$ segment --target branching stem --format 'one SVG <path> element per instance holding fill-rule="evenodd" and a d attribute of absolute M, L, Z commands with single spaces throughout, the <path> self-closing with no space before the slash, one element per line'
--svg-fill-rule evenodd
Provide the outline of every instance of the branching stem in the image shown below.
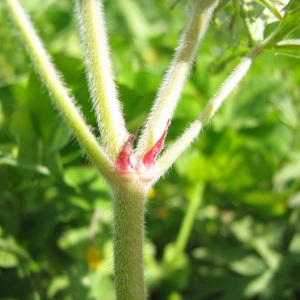
<path fill-rule="evenodd" d="M 156 167 L 156 173 L 157 177 L 156 180 L 167 171 L 167 170 L 173 163 L 189 146 L 198 136 L 202 128 L 206 125 L 216 112 L 224 101 L 234 89 L 247 73 L 256 57 L 259 55 L 261 50 L 257 45 L 240 63 L 235 69 L 227 78 L 223 84 L 206 106 L 203 111 L 197 119 L 192 123 L 189 126 L 176 141 L 172 143 L 158 159 Z"/>

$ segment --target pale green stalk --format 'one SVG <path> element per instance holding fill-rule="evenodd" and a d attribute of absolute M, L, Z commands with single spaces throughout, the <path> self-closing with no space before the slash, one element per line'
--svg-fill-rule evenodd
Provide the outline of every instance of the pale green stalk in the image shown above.
<path fill-rule="evenodd" d="M 213 12 L 219 1 L 220 0 L 192 0 L 191 5 L 190 14 L 183 33 L 181 37 L 173 59 L 160 87 L 158 94 L 150 113 L 136 150 L 137 156 L 140 156 L 152 148 L 155 143 L 160 137 L 165 129 L 168 122 L 172 117 L 180 97 L 180 94 L 195 58 L 201 41 L 206 31 Z"/>
<path fill-rule="evenodd" d="M 114 160 L 128 136 L 119 101 L 117 95 L 111 63 L 103 13 L 103 6 L 101 0 L 76 0 L 76 10 L 79 21 L 80 37 L 82 42 L 84 53 L 84 58 L 87 66 L 86 69 L 90 91 L 97 118 L 103 144 L 111 160 Z"/>
<path fill-rule="evenodd" d="M 61 74 L 56 70 L 44 48 L 42 42 L 38 36 L 29 18 L 17 0 L 4 0 L 5 3 L 13 21 L 18 29 L 30 56 L 34 64 L 36 70 L 40 76 L 56 106 L 63 117 L 71 128 L 74 134 L 92 161 L 103 174 L 104 174 L 110 171 L 112 166 L 110 162 L 86 124 L 79 110 L 74 103 L 74 99 L 69 95 L 68 91 L 63 82 Z"/>
<path fill-rule="evenodd" d="M 175 244 L 174 259 L 175 259 L 177 255 L 178 257 L 183 253 L 185 249 L 192 230 L 193 225 L 200 206 L 203 200 L 203 197 L 205 185 L 203 182 L 201 182 L 196 184 L 193 188 L 189 201 L 188 207 L 186 212 L 185 213 Z"/>
<path fill-rule="evenodd" d="M 216 93 L 213 97 L 208 103 L 201 114 L 182 134 L 177 140 L 170 145 L 168 147 L 160 157 L 158 158 L 155 172 L 157 176 L 156 180 L 165 173 L 168 169 L 173 163 L 189 146 L 198 136 L 202 128 L 206 125 L 216 112 L 224 101 L 234 89 L 247 73 L 256 57 L 260 54 L 260 47 L 255 47 L 241 62 L 235 69 L 227 78 L 221 87 Z"/>

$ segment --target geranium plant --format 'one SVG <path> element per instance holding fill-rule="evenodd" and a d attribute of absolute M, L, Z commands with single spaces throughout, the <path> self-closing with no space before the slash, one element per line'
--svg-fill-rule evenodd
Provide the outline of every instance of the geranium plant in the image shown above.
<path fill-rule="evenodd" d="M 224 1 L 216 0 L 190 0 L 187 21 L 179 40 L 174 56 L 166 73 L 145 123 L 131 133 L 127 131 L 110 61 L 108 41 L 105 25 L 102 0 L 76 0 L 76 12 L 90 92 L 101 136 L 100 145 L 69 92 L 60 73 L 55 68 L 32 24 L 18 0 L 3 0 L 13 22 L 16 26 L 37 72 L 52 98 L 54 105 L 95 167 L 105 179 L 110 189 L 114 210 L 113 238 L 114 242 L 114 274 L 117 300 L 141 300 L 146 298 L 146 290 L 144 284 L 143 265 L 144 218 L 146 198 L 149 190 L 199 135 L 202 129 L 209 121 L 225 100 L 247 73 L 255 59 L 263 52 L 280 53 L 300 57 L 300 40 L 284 40 L 284 38 L 300 24 L 300 7 L 296 0 L 285 3 L 263 0 L 259 1 L 268 13 L 268 17 L 252 19 L 246 14 L 244 18 L 250 39 L 248 52 L 224 82 L 196 119 L 170 144 L 163 150 L 168 129 L 172 124 L 172 118 L 182 90 L 197 55 L 200 44 L 211 22 L 216 8 L 224 5 Z M 264 28 L 268 24 L 270 16 L 280 21 L 278 26 L 268 36 L 264 37 Z M 171 1 L 168 6 L 172 8 L 180 1 Z M 234 5 L 247 5 L 246 0 L 241 4 L 234 0 Z M 133 141 L 137 140 L 136 147 Z"/>

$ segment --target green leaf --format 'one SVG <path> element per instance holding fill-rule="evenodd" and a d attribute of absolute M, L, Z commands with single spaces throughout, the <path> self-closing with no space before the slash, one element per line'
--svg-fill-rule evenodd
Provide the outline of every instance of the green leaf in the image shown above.
<path fill-rule="evenodd" d="M 294 39 L 292 40 L 285 40 L 280 42 L 275 46 L 273 48 L 267 49 L 277 54 L 281 54 L 291 56 L 296 58 L 300 58 L 300 39 Z"/>
<path fill-rule="evenodd" d="M 7 251 L 2 251 L 0 246 L 0 267 L 8 268 L 15 267 L 18 265 L 18 259 L 16 255 Z"/>
<path fill-rule="evenodd" d="M 93 181 L 98 179 L 98 175 L 94 168 L 82 167 L 71 167 L 66 169 L 65 168 L 64 177 L 65 183 L 69 185 L 70 186 L 75 188 L 79 186 Z"/>
<path fill-rule="evenodd" d="M 34 171 L 41 174 L 46 175 L 50 175 L 50 172 L 48 168 L 42 165 L 38 164 L 32 164 L 22 160 L 23 159 L 17 159 L 14 157 L 10 155 L 1 154 L 0 152 L 0 165 L 7 165 L 19 168 L 23 168 L 29 170 Z"/>
<path fill-rule="evenodd" d="M 294 208 L 298 207 L 296 208 L 300 207 L 300 192 L 298 192 L 294 194 L 288 201 L 288 205 L 290 208 Z"/>
<path fill-rule="evenodd" d="M 266 265 L 264 263 L 262 259 L 255 255 L 250 255 L 235 261 L 230 264 L 230 268 L 234 271 L 244 276 L 251 276 L 255 275 L 260 274 L 266 269 Z"/>
<path fill-rule="evenodd" d="M 47 295 L 51 300 L 54 296 L 55 297 L 56 294 L 65 289 L 69 286 L 69 280 L 67 276 L 65 275 L 60 275 L 62 276 L 57 276 L 53 278 L 48 287 L 47 294 Z"/>
<path fill-rule="evenodd" d="M 37 136 L 28 107 L 24 106 L 20 106 L 20 107 L 16 109 L 12 117 L 11 123 L 11 127 L 12 131 L 16 137 L 18 144 L 18 158 L 28 163 L 34 163 L 34 164 L 38 162 L 38 140 Z"/>
<path fill-rule="evenodd" d="M 62 237 L 60 237 L 58 244 L 60 248 L 61 249 L 67 252 L 73 257 L 79 259 L 84 257 L 84 254 L 88 244 L 89 238 L 89 231 L 90 231 L 88 227 L 80 227 L 82 228 L 77 228 L 71 229 L 65 232 Z"/>
<path fill-rule="evenodd" d="M 20 259 L 24 260 L 28 259 L 28 256 L 24 249 L 19 245 L 17 243 L 14 238 L 10 236 L 6 236 L 2 235 L 2 229 L 0 226 L 0 267 L 15 267 L 19 265 L 19 261 Z"/>
<path fill-rule="evenodd" d="M 269 216 L 283 215 L 286 209 L 286 204 L 285 206 L 286 199 L 286 195 L 284 195 L 277 193 L 272 192 L 254 191 L 256 192 L 251 192 L 244 195 L 242 198 L 243 203 L 247 205 L 256 211 L 260 212 L 262 215 Z"/>
<path fill-rule="evenodd" d="M 28 85 L 27 90 L 27 96 L 30 113 L 31 117 L 32 117 L 32 121 L 36 129 L 37 133 L 44 143 L 47 143 L 53 127 L 57 122 L 61 122 L 57 117 L 50 99 L 47 93 L 43 88 L 41 82 L 35 73 L 32 72 L 31 76 L 30 76 Z"/>
<path fill-rule="evenodd" d="M 274 182 L 274 186 L 275 186 L 277 190 L 282 190 L 288 183 L 293 181 L 299 179 L 300 175 L 300 153 L 298 152 L 297 152 L 292 155 L 291 162 L 287 163 L 280 168 L 275 175 L 273 180 Z"/>
<path fill-rule="evenodd" d="M 287 35 L 293 31 L 298 27 L 300 26 L 300 7 L 299 3 L 294 9 L 294 4 L 299 1 L 297 0 L 291 0 L 288 5 L 286 9 L 286 12 L 283 19 L 282 20 L 279 24 L 275 31 L 269 38 L 266 43 L 265 48 L 272 48 L 282 40 Z"/>
<path fill-rule="evenodd" d="M 46 150 L 49 152 L 53 152 L 57 151 L 61 149 L 67 145 L 71 138 L 70 130 L 68 126 L 63 122 L 60 123 L 62 124 L 57 123 L 53 128 L 53 129 L 50 134 L 49 141 L 49 148 Z"/>
<path fill-rule="evenodd" d="M 267 287 L 269 285 L 273 275 L 274 274 L 270 271 L 266 271 L 266 272 L 261 275 L 262 276 L 257 277 L 252 281 L 250 283 L 246 288 L 244 292 L 247 299 L 252 297 L 263 292 Z"/>

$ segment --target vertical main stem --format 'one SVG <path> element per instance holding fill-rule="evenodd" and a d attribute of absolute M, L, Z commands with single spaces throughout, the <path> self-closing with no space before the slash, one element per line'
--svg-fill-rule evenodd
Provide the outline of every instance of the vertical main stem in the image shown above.
<path fill-rule="evenodd" d="M 119 186 L 113 191 L 114 203 L 114 226 L 113 230 L 114 242 L 114 257 L 115 283 L 117 300 L 145 300 L 145 292 L 143 270 L 143 251 L 144 229 L 144 209 L 146 193 L 144 188 L 134 181 L 125 185 Z"/>

